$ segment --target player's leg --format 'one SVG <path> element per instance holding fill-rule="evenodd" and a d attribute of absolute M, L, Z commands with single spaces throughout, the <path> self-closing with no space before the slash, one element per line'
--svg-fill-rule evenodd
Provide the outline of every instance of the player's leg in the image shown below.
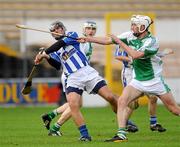
<path fill-rule="evenodd" d="M 44 125 L 49 131 L 50 127 L 50 124 L 53 118 L 54 118 L 58 115 L 64 112 L 69 106 L 69 105 L 67 102 L 65 103 L 61 106 L 56 109 L 55 109 L 48 113 L 46 113 L 42 115 L 42 119 L 44 123 Z M 65 88 L 66 80 L 67 80 L 65 75 L 64 72 L 63 72 L 61 76 L 62 87 L 63 89 L 62 94 L 65 93 Z M 56 126 L 59 126 L 57 123 Z M 66 100 L 66 95 L 65 98 Z"/>
<path fill-rule="evenodd" d="M 84 118 L 80 110 L 81 105 L 81 101 L 82 97 L 81 98 L 82 93 L 83 92 L 78 89 L 78 88 L 76 89 L 72 87 L 68 87 L 68 90 L 66 91 L 77 91 L 75 92 L 68 92 L 67 94 L 67 98 L 71 111 L 71 115 L 75 123 L 79 130 L 81 135 L 80 140 L 81 141 L 91 141 L 91 138 L 88 132 L 88 130 L 86 126 Z"/>
<path fill-rule="evenodd" d="M 174 99 L 174 98 L 171 92 L 166 93 L 161 95 L 159 95 L 159 97 L 169 111 L 175 115 L 180 116 L 180 108 Z"/>
<path fill-rule="evenodd" d="M 154 89 L 156 90 L 154 90 L 158 96 L 164 104 L 169 111 L 175 115 L 180 116 L 180 108 L 174 99 L 173 95 L 172 94 L 170 89 L 167 84 L 166 85 L 162 76 L 161 78 L 157 80 L 157 84 L 153 86 L 155 87 Z"/>
<path fill-rule="evenodd" d="M 133 75 L 132 77 L 133 73 L 133 69 L 130 65 L 130 67 L 125 67 L 125 65 L 122 69 L 121 74 L 121 79 L 123 87 L 125 87 L 131 82 Z M 138 102 L 139 101 L 134 101 L 130 103 L 128 108 L 126 109 L 127 113 L 127 114 L 129 117 L 129 119 L 135 109 L 137 109 L 139 105 Z M 133 133 L 138 131 L 138 127 L 137 126 L 132 120 L 128 119 L 126 126 L 127 127 L 127 131 L 129 132 L 133 132 Z"/>
<path fill-rule="evenodd" d="M 98 74 L 98 72 L 96 70 L 89 66 L 86 66 L 72 74 L 67 78 L 66 91 L 67 98 L 71 111 L 71 115 L 75 123 L 79 130 L 81 135 L 80 140 L 83 141 L 91 141 L 91 138 L 88 132 L 88 130 L 85 123 L 84 118 L 80 110 L 81 104 L 82 94 L 84 89 L 86 88 L 86 90 L 88 93 L 92 92 L 92 91 L 94 87 L 98 81 L 101 81 L 101 77 L 100 79 L 96 78 L 99 77 Z M 99 86 L 101 85 L 96 85 Z"/>
<path fill-rule="evenodd" d="M 105 141 L 112 142 L 120 142 L 127 141 L 126 133 L 127 135 L 126 128 L 126 123 L 129 117 L 126 113 L 127 113 L 126 109 L 127 109 L 129 103 L 136 99 L 137 98 L 143 93 L 133 87 L 129 85 L 126 87 L 125 87 L 123 91 L 121 96 L 119 97 L 118 102 L 118 109 L 117 113 L 118 125 L 119 129 L 118 130 L 117 135 L 116 135 L 111 139 Z"/>
<path fill-rule="evenodd" d="M 117 112 L 117 102 L 118 96 L 112 93 L 112 92 L 106 85 L 102 87 L 98 90 L 98 94 L 103 98 L 110 103 L 112 108 L 114 112 Z M 127 131 L 130 132 L 134 132 L 138 131 L 138 128 L 137 127 L 132 121 L 128 120 L 127 123 Z M 127 111 L 127 114 L 129 117 L 132 113 L 134 108 L 135 107 L 131 108 L 128 107 L 126 111 Z M 135 103 L 137 102 L 132 102 Z"/>
<path fill-rule="evenodd" d="M 49 131 L 48 135 L 51 136 L 62 136 L 62 134 L 60 130 L 61 126 L 68 120 L 69 120 L 69 119 L 71 116 L 71 111 L 70 107 L 67 107 L 66 110 L 64 110 L 57 122 L 53 124 Z"/>
<path fill-rule="evenodd" d="M 47 135 L 52 136 L 61 136 L 62 134 L 60 130 L 61 126 L 67 121 L 71 118 L 71 110 L 68 103 L 65 104 L 67 105 L 62 105 L 65 107 L 61 107 L 57 108 L 57 110 L 60 115 L 61 112 L 61 115 L 57 121 L 58 122 L 54 123 L 50 129 L 49 134 Z M 82 98 L 81 100 L 80 107 L 82 106 Z"/>
<path fill-rule="evenodd" d="M 158 97 L 154 95 L 147 95 L 148 99 L 149 97 L 148 107 L 148 111 L 150 115 L 150 129 L 153 131 L 163 132 L 167 130 L 162 126 L 162 125 L 157 122 L 156 110 L 157 108 L 157 101 Z"/>
<path fill-rule="evenodd" d="M 67 108 L 68 107 L 69 107 L 68 103 L 66 103 L 56 109 L 53 110 L 48 113 L 46 113 L 42 115 L 42 119 L 44 123 L 44 125 L 49 131 L 50 127 L 50 124 L 52 120 L 53 119 L 58 115 L 64 112 Z"/>
<path fill-rule="evenodd" d="M 68 103 L 66 103 L 60 107 L 59 107 L 55 110 L 59 113 L 57 114 L 61 114 L 61 115 L 57 122 L 52 125 L 52 128 L 51 126 L 48 134 L 50 136 L 62 136 L 62 133 L 60 131 L 61 126 L 71 117 L 71 111 Z"/>
<path fill-rule="evenodd" d="M 142 94 L 143 93 L 133 87 L 129 85 L 130 86 L 125 87 L 125 89 L 123 91 L 122 95 L 119 97 L 118 102 L 118 112 L 117 110 L 118 125 L 119 129 L 117 134 L 121 139 L 125 139 L 126 141 L 126 132 L 125 134 L 126 123 L 129 117 L 127 114 L 127 109 L 129 104 L 134 100 Z"/>
<path fill-rule="evenodd" d="M 126 116 L 128 119 L 127 123 L 126 124 L 126 129 L 129 133 L 130 132 L 134 133 L 138 131 L 138 128 L 133 121 L 128 118 L 130 118 L 133 112 L 135 107 L 131 108 L 128 106 L 126 109 L 126 115 L 128 116 Z M 135 102 L 130 102 L 133 103 L 137 103 Z M 137 104 L 132 104 L 135 105 Z"/>
<path fill-rule="evenodd" d="M 108 85 L 103 85 L 101 88 L 100 86 L 98 90 L 97 90 L 99 95 L 102 97 L 111 104 L 111 106 L 114 112 L 117 112 L 117 104 L 118 96 L 112 93 L 112 91 L 106 86 Z"/>

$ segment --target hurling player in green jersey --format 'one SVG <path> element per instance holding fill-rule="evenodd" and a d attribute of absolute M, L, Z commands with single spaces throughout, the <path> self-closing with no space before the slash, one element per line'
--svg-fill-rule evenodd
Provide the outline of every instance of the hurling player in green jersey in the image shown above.
<path fill-rule="evenodd" d="M 133 73 L 134 73 L 132 81 L 124 88 L 122 93 L 118 100 L 118 109 L 117 114 L 118 126 L 118 130 L 116 134 L 112 139 L 105 140 L 111 142 L 123 142 L 128 140 L 127 136 L 126 127 L 126 123 L 129 117 L 127 114 L 126 109 L 131 102 L 135 100 L 143 94 L 146 93 L 155 95 L 159 97 L 169 111 L 175 115 L 180 116 L 180 108 L 175 101 L 171 92 L 171 91 L 165 83 L 162 74 L 162 62 L 161 58 L 156 55 L 159 49 L 159 44 L 157 38 L 150 33 L 148 29 L 153 22 L 150 17 L 142 15 L 133 15 L 131 18 L 131 31 L 124 33 L 124 38 L 119 38 L 115 35 L 111 35 L 108 37 L 88 37 L 78 39 L 82 42 L 87 42 L 85 41 L 92 42 L 102 44 L 117 44 L 125 50 L 132 59 L 133 69 Z"/>
<path fill-rule="evenodd" d="M 128 118 L 125 114 L 126 112 L 124 111 L 128 105 L 128 103 L 134 100 L 138 97 L 144 93 L 153 94 L 159 97 L 165 105 L 169 111 L 176 115 L 180 116 L 180 107 L 176 103 L 170 90 L 164 80 L 162 76 L 162 60 L 157 54 L 159 48 L 159 44 L 157 39 L 148 31 L 148 27 L 152 24 L 152 20 L 148 16 L 136 15 L 131 18 L 131 28 L 132 32 L 128 34 L 122 41 L 117 37 L 113 35 L 111 35 L 112 40 L 118 44 L 132 57 L 133 61 L 133 74 L 134 72 L 133 78 L 129 85 L 123 90 L 123 92 L 118 101 L 118 111 L 117 115 L 118 119 L 118 124 L 119 128 L 117 134 L 113 138 L 107 141 L 120 142 L 127 141 L 127 138 L 125 128 L 125 124 Z"/>

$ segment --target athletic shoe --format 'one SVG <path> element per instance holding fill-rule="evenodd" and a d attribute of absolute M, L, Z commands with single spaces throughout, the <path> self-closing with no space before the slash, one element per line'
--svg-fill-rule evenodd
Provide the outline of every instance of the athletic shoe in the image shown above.
<path fill-rule="evenodd" d="M 85 138 L 85 136 L 81 136 L 79 139 L 79 141 L 92 141 L 91 137 L 90 136 L 86 136 Z"/>
<path fill-rule="evenodd" d="M 49 114 L 43 114 L 41 117 L 44 123 L 44 125 L 49 131 L 50 127 L 50 124 L 52 119 L 47 115 Z"/>
<path fill-rule="evenodd" d="M 48 134 L 48 136 L 62 136 L 62 133 L 59 131 L 50 130 Z"/>
<path fill-rule="evenodd" d="M 132 121 L 128 120 L 126 127 L 127 130 L 125 131 L 129 132 L 134 133 L 138 131 L 138 128 Z"/>
<path fill-rule="evenodd" d="M 153 131 L 164 132 L 167 130 L 161 126 L 161 125 L 157 123 L 153 125 L 150 125 L 150 129 Z"/>
<path fill-rule="evenodd" d="M 129 140 L 126 138 L 122 138 L 117 135 L 116 134 L 113 138 L 105 140 L 105 142 L 127 142 Z"/>
<path fill-rule="evenodd" d="M 125 131 L 132 133 L 134 133 L 138 131 L 138 130 L 137 126 L 133 125 L 127 125 L 126 128 L 127 130 Z"/>

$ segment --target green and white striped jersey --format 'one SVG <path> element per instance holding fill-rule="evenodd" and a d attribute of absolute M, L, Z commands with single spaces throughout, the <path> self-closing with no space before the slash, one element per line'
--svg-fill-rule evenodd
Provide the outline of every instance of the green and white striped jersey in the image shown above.
<path fill-rule="evenodd" d="M 141 81 L 145 81 L 153 79 L 153 78 L 161 76 L 162 70 L 162 59 L 155 54 L 157 53 L 159 48 L 159 44 L 156 38 L 152 36 L 152 35 L 149 31 L 148 34 L 142 39 L 138 39 L 138 38 L 134 36 L 132 32 L 126 32 L 118 36 L 124 43 L 135 50 L 144 52 L 144 56 L 138 59 L 134 59 L 133 62 L 133 77 L 137 80 Z"/>
<path fill-rule="evenodd" d="M 85 54 L 88 61 L 90 62 L 90 60 L 92 53 L 92 48 L 93 50 L 91 43 L 89 42 L 85 42 L 87 43 L 80 43 L 80 48 Z"/>

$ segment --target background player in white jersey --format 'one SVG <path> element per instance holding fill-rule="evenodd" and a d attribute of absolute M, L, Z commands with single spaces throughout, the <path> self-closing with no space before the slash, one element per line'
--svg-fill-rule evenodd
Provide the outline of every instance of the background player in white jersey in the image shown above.
<path fill-rule="evenodd" d="M 126 122 L 129 117 L 126 111 L 129 103 L 135 100 L 145 93 L 157 95 L 165 105 L 169 111 L 178 116 L 180 116 L 180 107 L 176 103 L 170 90 L 164 82 L 162 75 L 162 62 L 161 58 L 157 56 L 158 48 L 159 50 L 159 45 L 158 41 L 148 30 L 149 26 L 154 22 L 147 16 L 139 15 L 134 15 L 131 19 L 131 31 L 126 33 L 123 39 L 120 39 L 114 35 L 112 35 L 109 37 L 93 37 L 82 38 L 81 41 L 82 42 L 86 41 L 99 43 L 102 44 L 111 44 L 115 43 L 121 46 L 128 54 L 128 55 L 132 57 L 133 61 L 133 73 L 134 75 L 132 80 L 129 85 L 124 88 L 122 93 L 118 100 L 118 112 L 117 110 L 118 126 L 119 128 L 117 134 L 113 138 L 105 141 L 116 142 L 123 142 L 128 140 L 126 134 Z"/>
<path fill-rule="evenodd" d="M 88 132 L 83 116 L 80 110 L 82 97 L 81 96 L 83 91 L 85 90 L 89 93 L 93 93 L 98 94 L 101 96 L 111 104 L 113 111 L 115 111 L 116 113 L 117 107 L 117 96 L 115 95 L 109 90 L 105 81 L 101 76 L 99 76 L 98 72 L 90 66 L 85 54 L 80 48 L 80 44 L 77 40 L 67 37 L 62 37 L 64 38 L 60 39 L 55 43 L 43 52 L 43 54 L 37 54 L 36 58 L 35 59 L 35 64 L 39 64 L 43 58 L 47 58 L 45 59 L 51 60 L 50 55 L 52 54 L 51 53 L 55 52 L 57 58 L 60 62 L 62 66 L 64 72 L 67 78 L 66 85 L 65 84 L 66 94 L 67 100 L 71 110 L 71 115 L 80 132 L 81 135 L 80 140 L 83 141 L 91 141 L 91 137 Z M 65 33 L 65 28 L 63 24 L 61 22 L 61 27 L 55 25 L 53 30 L 51 31 L 55 31 L 59 30 L 60 33 L 63 34 Z M 76 32 L 68 32 L 67 35 L 74 38 L 78 38 L 78 36 Z"/>
<path fill-rule="evenodd" d="M 133 69 L 132 60 L 129 56 L 126 51 L 123 50 L 122 51 L 118 45 L 116 48 L 115 56 L 115 60 L 116 59 L 123 62 L 123 67 L 121 73 L 121 79 L 123 87 L 125 87 L 129 84 L 133 77 Z M 153 95 L 148 95 L 147 93 L 148 100 L 149 98 L 148 105 L 148 111 L 150 115 L 150 129 L 153 131 L 163 132 L 167 130 L 161 126 L 163 125 L 157 123 L 156 111 L 157 105 L 157 96 Z M 164 49 L 163 51 L 159 52 L 158 51 L 158 56 L 163 57 L 165 56 L 173 53 L 173 50 L 171 49 Z M 128 131 L 129 129 L 135 132 L 138 131 L 137 127 L 132 125 L 126 125 Z M 132 112 L 133 114 L 133 109 L 129 109 L 128 112 L 131 117 Z M 138 108 L 138 100 L 134 101 L 134 106 L 135 104 Z M 117 38 L 121 38 L 120 36 Z"/>
<path fill-rule="evenodd" d="M 55 109 L 47 114 L 42 115 L 42 118 L 45 126 L 49 131 L 48 135 L 53 136 L 61 136 L 60 127 L 70 118 L 71 114 L 70 107 L 69 109 L 69 105 L 66 101 L 66 103 L 56 109 Z M 92 21 L 88 21 L 83 24 L 83 35 L 86 36 L 94 36 L 96 34 L 97 26 L 95 22 Z M 92 53 L 93 48 L 92 47 L 91 43 L 87 42 L 88 43 L 81 43 L 80 46 L 81 46 L 80 49 L 85 53 L 86 57 L 90 63 L 90 60 Z M 63 91 L 65 94 L 65 88 L 66 76 L 62 72 L 61 80 L 63 87 Z M 53 118 L 56 118 L 54 117 L 58 115 L 61 114 L 60 118 L 59 118 L 55 124 L 50 128 L 50 124 Z M 51 58 L 53 58 L 57 61 L 55 56 L 53 52 L 51 55 L 50 53 Z M 58 29 L 56 33 L 60 33 L 58 31 Z M 53 30 L 52 28 L 51 32 Z"/>

